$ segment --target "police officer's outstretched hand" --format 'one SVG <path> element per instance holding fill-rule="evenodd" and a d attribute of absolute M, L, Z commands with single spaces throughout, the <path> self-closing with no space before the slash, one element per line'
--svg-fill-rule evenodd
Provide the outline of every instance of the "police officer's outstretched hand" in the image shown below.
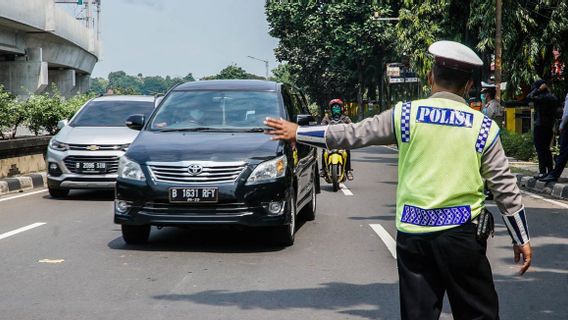
<path fill-rule="evenodd" d="M 296 134 L 298 127 L 298 125 L 294 123 L 281 119 L 267 118 L 264 122 L 265 125 L 273 129 L 274 130 L 268 130 L 264 133 L 271 135 L 273 140 L 287 140 L 293 142 L 296 140 Z"/>
<path fill-rule="evenodd" d="M 522 254 L 522 265 L 519 272 L 519 275 L 522 275 L 527 271 L 531 264 L 532 256 L 532 249 L 529 243 L 526 244 L 521 246 L 519 245 L 513 245 L 514 251 L 514 260 L 517 264 L 520 260 Z"/>

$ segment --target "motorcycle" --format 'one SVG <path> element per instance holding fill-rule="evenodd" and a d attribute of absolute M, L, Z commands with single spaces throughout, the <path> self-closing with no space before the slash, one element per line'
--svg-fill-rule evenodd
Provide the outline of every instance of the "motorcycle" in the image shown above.
<path fill-rule="evenodd" d="M 331 150 L 325 150 L 323 155 L 324 159 L 324 178 L 327 183 L 332 183 L 334 193 L 337 192 L 339 188 L 339 184 L 344 182 L 346 179 L 346 170 L 347 152 L 344 150 L 340 150 L 335 149 Z"/>

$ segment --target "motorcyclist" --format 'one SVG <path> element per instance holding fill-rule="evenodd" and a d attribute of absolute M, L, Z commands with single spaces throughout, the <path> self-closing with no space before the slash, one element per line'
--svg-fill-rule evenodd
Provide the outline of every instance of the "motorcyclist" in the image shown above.
<path fill-rule="evenodd" d="M 328 105 L 331 113 L 331 117 L 327 112 L 322 120 L 321 125 L 331 125 L 341 123 L 349 124 L 352 123 L 351 119 L 346 115 L 344 113 L 345 110 L 343 101 L 340 99 L 332 99 Z M 346 165 L 346 175 L 348 180 L 353 180 L 353 170 L 351 167 L 351 160 L 350 151 L 346 150 L 347 154 Z M 325 166 L 323 154 L 324 151 L 322 151 L 322 169 L 320 175 L 324 176 L 324 171 Z"/>

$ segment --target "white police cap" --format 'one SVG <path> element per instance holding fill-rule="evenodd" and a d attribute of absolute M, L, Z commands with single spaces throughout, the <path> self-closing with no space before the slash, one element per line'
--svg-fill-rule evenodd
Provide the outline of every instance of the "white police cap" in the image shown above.
<path fill-rule="evenodd" d="M 482 66 L 483 62 L 475 52 L 468 47 L 460 43 L 452 41 L 442 40 L 431 44 L 428 50 L 434 57 L 435 63 L 441 66 L 467 72 L 471 72 L 476 68 Z"/>

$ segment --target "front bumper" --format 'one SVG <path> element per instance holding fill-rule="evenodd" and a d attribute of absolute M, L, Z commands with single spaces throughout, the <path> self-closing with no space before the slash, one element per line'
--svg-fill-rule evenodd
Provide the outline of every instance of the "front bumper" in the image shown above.
<path fill-rule="evenodd" d="M 114 189 L 117 177 L 118 160 L 125 152 L 121 150 L 111 151 L 56 151 L 48 148 L 46 160 L 48 169 L 47 179 L 49 188 L 54 189 L 106 189 L 110 190 Z M 78 173 L 72 166 L 75 162 L 79 161 L 107 162 L 107 173 Z M 54 164 L 58 167 L 52 170 Z"/>
<path fill-rule="evenodd" d="M 292 187 L 291 179 L 284 178 L 268 183 L 249 186 L 245 185 L 245 179 L 239 179 L 234 183 L 230 183 L 218 185 L 219 202 L 215 204 L 183 203 L 169 203 L 169 188 L 180 186 L 155 182 L 151 180 L 147 182 L 132 181 L 119 178 L 116 185 L 116 193 L 114 222 L 118 224 L 169 226 L 212 224 L 221 224 L 251 226 L 271 226 L 284 225 L 290 222 L 288 201 L 291 197 Z M 269 213 L 268 206 L 269 202 L 279 202 L 283 204 L 282 209 L 278 214 Z M 117 211 L 117 202 L 122 200 L 128 203 L 128 209 L 124 212 Z"/>

